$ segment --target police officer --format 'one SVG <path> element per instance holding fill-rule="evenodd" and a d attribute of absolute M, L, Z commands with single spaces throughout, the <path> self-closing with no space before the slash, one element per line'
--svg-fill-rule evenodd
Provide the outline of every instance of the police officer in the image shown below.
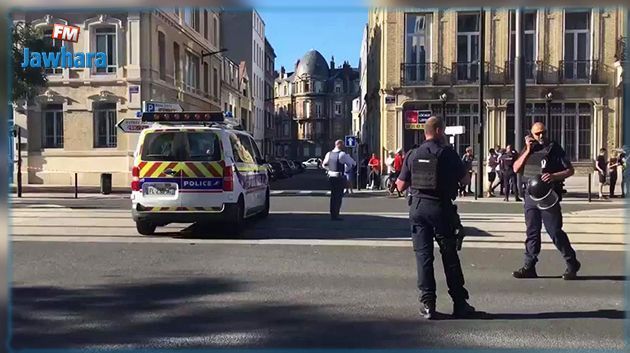
<path fill-rule="evenodd" d="M 511 145 L 507 145 L 506 148 L 506 152 L 502 154 L 499 160 L 499 164 L 502 171 L 503 183 L 505 195 L 504 201 L 509 201 L 510 189 L 510 185 L 515 196 L 515 201 L 521 201 L 518 190 L 517 179 L 516 173 L 513 170 L 513 166 L 517 156 Z"/>
<path fill-rule="evenodd" d="M 355 162 L 347 153 L 343 152 L 344 142 L 338 139 L 335 143 L 335 148 L 326 154 L 322 165 L 327 169 L 331 193 L 330 204 L 330 214 L 332 220 L 343 220 L 339 216 L 344 191 L 347 181 L 346 177 L 344 173 L 345 167 L 352 168 L 357 164 Z"/>
<path fill-rule="evenodd" d="M 574 169 L 563 148 L 558 144 L 546 138 L 546 130 L 544 124 L 537 122 L 532 126 L 530 135 L 525 138 L 526 147 L 514 164 L 514 172 L 523 174 L 523 179 L 526 186 L 524 207 L 526 226 L 525 258 L 524 266 L 513 273 L 514 278 L 537 278 L 537 273 L 535 268 L 541 248 L 541 227 L 543 223 L 556 248 L 562 253 L 568 267 L 562 277 L 566 280 L 571 280 L 576 278 L 581 266 L 571 245 L 567 235 L 562 229 L 563 220 L 560 203 L 563 185 L 563 181 L 574 174 Z M 554 191 L 558 198 L 553 207 L 542 207 L 532 198 L 533 186 L 546 186 Z M 531 183 L 535 179 L 540 180 L 548 185 Z"/>
<path fill-rule="evenodd" d="M 457 317 L 466 317 L 475 313 L 475 308 L 466 303 L 469 295 L 464 286 L 464 278 L 457 250 L 457 216 L 456 210 L 452 201 L 457 197 L 459 181 L 467 182 L 469 175 L 459 157 L 452 147 L 448 145 L 444 133 L 445 126 L 442 119 L 432 116 L 427 120 L 424 131 L 426 140 L 423 144 L 409 152 L 404 161 L 402 169 L 396 184 L 399 190 L 411 189 L 410 213 L 411 232 L 416 260 L 418 277 L 418 288 L 420 292 L 421 314 L 428 320 L 436 317 L 436 285 L 433 266 L 434 256 L 434 236 L 439 246 L 450 296 L 454 302 L 453 315 Z"/>

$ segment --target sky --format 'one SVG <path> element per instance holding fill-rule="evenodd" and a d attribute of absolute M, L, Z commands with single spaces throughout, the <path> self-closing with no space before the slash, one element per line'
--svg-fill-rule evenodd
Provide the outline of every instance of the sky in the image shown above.
<path fill-rule="evenodd" d="M 364 27 L 367 22 L 368 10 L 363 0 L 345 0 L 341 1 L 321 0 L 317 2 L 311 1 L 296 1 L 273 0 L 269 1 L 253 1 L 254 5 L 265 23 L 265 33 L 276 54 L 275 68 L 278 72 L 283 65 L 288 72 L 294 71 L 295 62 L 311 49 L 319 50 L 329 64 L 333 55 L 337 67 L 347 60 L 354 67 L 358 67 L 361 43 Z"/>

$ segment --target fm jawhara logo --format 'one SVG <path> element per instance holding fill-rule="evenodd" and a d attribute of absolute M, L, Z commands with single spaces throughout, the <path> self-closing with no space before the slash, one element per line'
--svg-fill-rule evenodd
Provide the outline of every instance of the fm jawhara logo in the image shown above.
<path fill-rule="evenodd" d="M 72 53 L 67 51 L 63 45 L 58 52 L 31 52 L 29 48 L 24 48 L 24 60 L 21 65 L 23 68 L 30 67 L 41 68 L 39 67 L 52 68 L 80 68 L 93 67 L 103 68 L 107 66 L 107 55 L 103 52 L 89 52 L 85 53 L 81 52 Z M 79 39 L 80 28 L 75 26 L 55 24 L 53 28 L 52 38 L 59 40 L 77 43 Z"/>

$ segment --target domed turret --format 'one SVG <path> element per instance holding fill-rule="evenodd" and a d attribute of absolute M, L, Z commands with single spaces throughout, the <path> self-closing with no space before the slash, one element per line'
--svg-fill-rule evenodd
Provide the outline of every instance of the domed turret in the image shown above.
<path fill-rule="evenodd" d="M 328 78 L 329 72 L 328 64 L 322 55 L 318 51 L 314 50 L 310 50 L 301 58 L 297 67 L 296 72 L 296 76 L 301 76 L 305 74 L 311 76 L 325 79 Z"/>

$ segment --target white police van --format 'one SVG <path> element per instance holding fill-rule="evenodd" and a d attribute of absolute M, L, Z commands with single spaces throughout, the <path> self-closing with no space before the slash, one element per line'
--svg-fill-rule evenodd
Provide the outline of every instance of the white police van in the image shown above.
<path fill-rule="evenodd" d="M 270 201 L 270 192 L 267 172 L 260 151 L 251 135 L 235 128 L 227 122 L 222 112 L 144 112 L 141 119 L 154 125 L 141 131 L 135 152 L 131 186 L 132 216 L 141 235 L 153 235 L 157 227 L 173 223 L 229 223 L 229 229 L 237 233 L 243 230 L 245 219 L 256 216 L 265 217 L 269 215 Z"/>

